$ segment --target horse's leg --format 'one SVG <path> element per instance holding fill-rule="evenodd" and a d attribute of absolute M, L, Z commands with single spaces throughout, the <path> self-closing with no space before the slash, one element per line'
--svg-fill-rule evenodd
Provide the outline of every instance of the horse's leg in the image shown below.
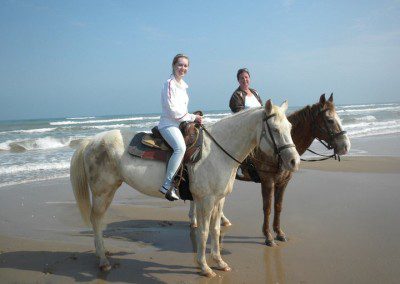
<path fill-rule="evenodd" d="M 281 230 L 280 225 L 280 216 L 282 209 L 283 198 L 287 182 L 282 185 L 283 186 L 276 187 L 274 195 L 275 195 L 274 206 L 274 216 L 273 229 L 276 234 L 276 239 L 283 242 L 286 242 L 287 240 L 285 233 Z"/>
<path fill-rule="evenodd" d="M 221 202 L 222 200 L 221 201 L 217 203 L 214 207 L 211 217 L 210 225 L 211 243 L 211 258 L 217 262 L 217 269 L 225 271 L 230 271 L 231 269 L 226 262 L 224 262 L 221 256 L 220 251 L 220 227 L 222 208 L 223 202 Z"/>
<path fill-rule="evenodd" d="M 225 197 L 223 198 L 222 198 L 220 202 L 221 212 L 221 226 L 223 226 L 228 227 L 232 225 L 232 224 L 228 218 L 224 215 L 223 210 L 224 205 L 225 201 Z"/>
<path fill-rule="evenodd" d="M 214 197 L 207 197 L 200 200 L 195 200 L 197 218 L 198 224 L 198 228 L 196 229 L 197 245 L 197 261 L 200 266 L 202 275 L 210 277 L 214 277 L 216 275 L 208 265 L 206 261 L 206 245 L 208 237 L 209 231 L 210 220 L 213 209 L 215 205 Z"/>
<path fill-rule="evenodd" d="M 101 270 L 106 271 L 110 270 L 111 268 L 110 264 L 106 256 L 106 251 L 104 246 L 103 237 L 102 232 L 103 234 L 102 221 L 105 213 L 112 201 L 116 190 L 120 186 L 116 186 L 116 187 L 101 191 L 95 190 L 102 193 L 99 194 L 93 193 L 92 198 L 92 208 L 90 218 L 93 227 L 94 233 L 94 242 L 96 251 L 96 255 L 100 258 L 99 267 Z"/>
<path fill-rule="evenodd" d="M 196 211 L 196 207 L 194 201 L 190 201 L 190 205 L 189 216 L 188 214 L 190 221 L 190 227 L 193 228 L 197 228 L 197 224 Z"/>
<path fill-rule="evenodd" d="M 190 226 L 192 228 L 197 228 L 196 208 L 194 201 L 190 201 L 190 208 L 189 212 Z M 223 212 L 221 210 L 221 226 L 225 226 L 228 227 L 232 225 L 232 224 L 229 219 L 225 216 Z M 222 209 L 225 201 L 225 198 L 222 198 L 220 202 L 221 203 L 221 207 Z"/>
<path fill-rule="evenodd" d="M 266 238 L 265 243 L 268 246 L 272 246 L 270 247 L 276 246 L 276 244 L 272 235 L 269 228 L 269 221 L 271 210 L 272 197 L 274 185 L 274 183 L 271 178 L 267 178 L 261 177 L 261 185 L 263 202 L 263 206 L 264 220 L 262 230 Z"/>

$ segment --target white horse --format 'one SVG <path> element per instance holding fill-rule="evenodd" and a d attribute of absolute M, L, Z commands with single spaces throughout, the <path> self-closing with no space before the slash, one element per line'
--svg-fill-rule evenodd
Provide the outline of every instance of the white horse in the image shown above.
<path fill-rule="evenodd" d="M 349 152 L 351 145 L 349 138 L 343 128 L 341 121 L 336 111 L 333 99 L 333 92 L 327 100 L 325 94 L 321 95 L 319 102 L 311 106 L 307 106 L 291 114 L 288 119 L 293 125 L 292 132 L 292 136 L 299 154 L 302 155 L 315 139 L 323 140 L 327 148 L 333 149 L 335 154 L 340 155 L 345 155 Z M 260 153 L 253 158 L 258 161 L 256 165 L 256 169 L 260 175 L 261 181 L 262 194 L 264 202 L 264 216 L 269 216 L 271 203 L 270 198 L 272 198 L 271 191 L 275 195 L 275 204 L 280 203 L 278 208 L 282 208 L 283 193 L 288 183 L 292 176 L 290 171 L 284 173 L 284 169 L 276 173 L 263 171 L 258 171 L 258 168 L 265 162 L 270 160 L 273 164 L 276 160 L 276 156 L 273 152 L 271 156 L 265 155 L 260 155 Z M 190 208 L 189 213 L 190 225 L 193 229 L 197 227 L 196 211 L 194 202 L 190 200 Z M 271 234 L 269 233 L 268 224 L 269 217 L 264 217 L 263 233 L 268 237 L 266 244 L 272 246 L 276 245 Z M 232 226 L 230 220 L 226 217 L 223 211 L 221 213 L 221 226 Z M 277 239 L 286 241 L 285 235 L 281 229 L 276 226 Z M 280 224 L 280 211 L 275 208 L 274 224 Z M 225 200 L 221 199 L 221 206 L 223 207 Z"/>
<path fill-rule="evenodd" d="M 201 269 L 201 274 L 210 277 L 216 275 L 206 262 L 205 252 L 209 229 L 211 233 L 211 256 L 216 261 L 218 270 L 230 271 L 230 267 L 221 259 L 219 244 L 221 209 L 220 200 L 231 192 L 237 169 L 239 164 L 225 153 L 215 142 L 216 141 L 238 161 L 243 161 L 248 154 L 258 145 L 266 154 L 274 151 L 274 144 L 279 146 L 293 143 L 290 134 L 291 126 L 285 115 L 287 104 L 286 100 L 279 108 L 268 101 L 265 108 L 261 107 L 244 111 L 222 119 L 211 126 L 208 130 L 214 141 L 206 133 L 203 142 L 203 151 L 201 160 L 195 164 L 188 167 L 190 187 L 195 202 L 198 221 L 198 226 L 196 230 L 197 244 L 197 260 Z M 83 142 L 73 156 L 71 161 L 70 176 L 75 197 L 82 216 L 87 223 L 91 222 L 94 232 L 94 240 L 96 252 L 100 259 L 99 267 L 103 270 L 109 270 L 111 266 L 105 254 L 105 249 L 103 241 L 101 223 L 105 213 L 112 201 L 114 194 L 123 182 L 143 193 L 154 197 L 165 198 L 158 190 L 162 184 L 166 170 L 165 163 L 151 160 L 144 160 L 130 155 L 126 150 L 133 134 L 116 130 L 101 133 Z M 298 169 L 300 160 L 299 155 L 294 147 L 287 147 L 281 154 L 284 168 L 288 170 Z M 270 127 L 272 136 L 266 131 L 266 127 Z M 92 202 L 90 202 L 89 186 L 92 194 Z"/>

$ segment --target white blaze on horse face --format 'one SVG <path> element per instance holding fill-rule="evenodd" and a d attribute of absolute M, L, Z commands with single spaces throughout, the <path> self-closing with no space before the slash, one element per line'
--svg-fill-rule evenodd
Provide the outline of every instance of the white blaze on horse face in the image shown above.
<path fill-rule="evenodd" d="M 350 151 L 351 145 L 350 140 L 346 133 L 335 138 L 333 142 L 336 150 L 336 153 L 340 155 L 345 155 Z M 327 113 L 328 117 L 332 117 L 336 123 L 337 125 L 337 130 L 333 129 L 333 133 L 337 133 L 337 131 L 342 131 L 343 129 L 342 122 L 340 118 L 337 114 L 336 111 L 330 112 L 332 111 L 327 111 Z"/>
<path fill-rule="evenodd" d="M 337 154 L 342 155 L 344 155 L 348 153 L 351 147 L 351 143 L 346 133 L 335 138 L 334 139 L 333 143 Z M 336 111 L 328 111 L 326 112 L 328 119 L 328 127 L 330 127 L 329 123 L 329 119 L 333 119 L 335 128 L 334 126 L 331 130 L 333 133 L 337 133 L 343 130 L 343 128 L 340 117 L 337 115 Z"/>

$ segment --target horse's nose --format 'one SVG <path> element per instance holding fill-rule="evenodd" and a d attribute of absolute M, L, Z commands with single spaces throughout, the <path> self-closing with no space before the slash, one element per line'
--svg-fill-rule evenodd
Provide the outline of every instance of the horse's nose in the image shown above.
<path fill-rule="evenodd" d="M 293 170 L 297 170 L 298 168 L 298 164 L 296 159 L 291 159 L 290 161 L 290 165 Z"/>
<path fill-rule="evenodd" d="M 338 150 L 338 154 L 341 155 L 345 155 L 349 153 L 350 148 L 350 144 L 348 143 L 344 143 L 340 150 L 339 152 Z"/>

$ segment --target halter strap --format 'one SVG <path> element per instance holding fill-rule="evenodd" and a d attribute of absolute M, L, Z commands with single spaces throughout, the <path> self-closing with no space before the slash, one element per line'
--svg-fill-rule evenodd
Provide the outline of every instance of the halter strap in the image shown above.
<path fill-rule="evenodd" d="M 325 129 L 321 127 L 316 123 L 318 115 L 325 113 L 329 109 L 323 109 L 320 107 L 314 112 L 312 112 L 312 110 L 310 106 L 308 106 L 309 111 L 313 122 L 312 127 L 312 133 L 315 138 L 316 139 L 324 146 L 329 150 L 334 149 L 334 153 L 331 155 L 325 155 L 317 153 L 309 149 L 306 150 L 317 155 L 322 157 L 324 158 L 316 159 L 305 159 L 301 158 L 302 161 L 314 162 L 315 161 L 322 161 L 330 158 L 334 158 L 340 161 L 340 157 L 336 152 L 332 144 L 333 140 L 337 137 L 343 135 L 347 133 L 347 131 L 340 130 L 338 133 L 333 133 L 328 126 L 328 123 L 324 115 L 322 118 L 324 123 Z M 328 141 L 323 141 L 323 140 L 316 137 L 316 130 L 317 128 L 320 132 L 325 133 L 328 135 Z"/>
<path fill-rule="evenodd" d="M 272 131 L 268 123 L 268 120 L 273 117 L 276 116 L 276 113 L 275 113 L 268 116 L 265 115 L 263 121 L 265 121 L 268 129 L 268 132 L 270 136 L 273 143 L 274 148 L 274 152 L 276 155 L 280 155 L 281 151 L 288 148 L 297 147 L 293 144 L 286 144 L 279 147 L 277 147 Z M 265 136 L 266 134 L 265 127 L 263 123 L 263 127 L 262 136 Z M 260 138 L 261 140 L 261 137 Z"/>
<path fill-rule="evenodd" d="M 297 147 L 293 144 L 286 144 L 279 147 L 277 147 L 272 131 L 268 123 L 268 120 L 271 118 L 276 116 L 278 114 L 274 113 L 267 116 L 266 113 L 263 119 L 263 120 L 267 126 L 268 132 L 271 138 L 273 144 L 274 150 L 274 154 L 278 156 L 278 169 L 280 169 L 282 162 L 281 152 L 286 149 L 288 148 Z M 260 137 L 260 142 L 263 136 L 264 137 L 266 136 L 266 132 L 264 122 L 262 125 L 262 133 Z"/>

